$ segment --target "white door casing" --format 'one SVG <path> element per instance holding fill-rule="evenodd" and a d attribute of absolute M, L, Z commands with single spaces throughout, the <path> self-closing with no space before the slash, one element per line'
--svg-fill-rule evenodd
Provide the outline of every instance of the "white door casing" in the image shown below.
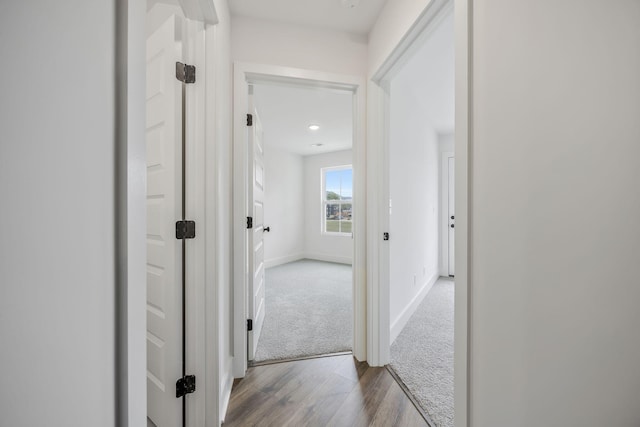
<path fill-rule="evenodd" d="M 455 274 L 455 194 L 455 160 L 453 156 L 447 157 L 447 182 L 448 186 L 447 197 L 447 210 L 448 214 L 447 216 L 448 230 L 447 234 L 448 238 L 448 275 L 452 278 Z"/>
<path fill-rule="evenodd" d="M 180 241 L 175 238 L 175 220 L 181 217 L 182 180 L 181 171 L 181 137 L 182 121 L 181 84 L 175 77 L 175 64 L 182 56 L 182 44 L 180 38 L 181 20 L 173 15 L 155 32 L 147 40 L 146 62 L 147 66 L 146 103 L 147 193 L 147 417 L 158 427 L 174 427 L 182 423 L 182 400 L 175 398 L 175 383 L 182 375 L 181 277 L 182 271 Z"/>
<path fill-rule="evenodd" d="M 248 309 L 248 301 L 251 297 L 247 284 L 248 259 L 248 243 L 245 216 L 249 215 L 247 191 L 251 180 L 247 159 L 248 153 L 246 115 L 250 110 L 248 103 L 248 89 L 251 84 L 264 82 L 347 91 L 353 93 L 354 123 L 353 145 L 354 187 L 354 264 L 353 268 L 354 286 L 354 330 L 353 353 L 355 358 L 362 361 L 367 359 L 367 344 L 371 341 L 368 334 L 373 334 L 367 323 L 367 311 L 366 252 L 365 207 L 367 202 L 365 182 L 365 155 L 366 102 L 365 93 L 366 83 L 360 76 L 347 76 L 316 71 L 277 66 L 236 62 L 234 66 L 234 158 L 233 171 L 234 215 L 234 348 L 233 371 L 236 378 L 244 377 L 247 369 L 247 319 L 251 314 Z"/>
<path fill-rule="evenodd" d="M 253 223 L 253 228 L 248 229 L 248 276 L 247 280 L 248 286 L 249 303 L 248 312 L 251 316 L 252 330 L 248 332 L 248 360 L 254 359 L 265 315 L 265 278 L 264 255 L 264 159 L 263 132 L 259 116 L 256 110 L 252 106 L 252 126 L 248 126 L 248 168 L 250 178 L 248 192 L 249 197 L 248 204 Z M 252 104 L 250 94 L 250 105 Z"/>
<path fill-rule="evenodd" d="M 455 243 L 453 239 L 454 235 L 451 225 L 455 225 L 455 204 L 454 195 L 455 191 L 454 176 L 455 170 L 450 168 L 450 160 L 452 168 L 455 163 L 453 151 L 441 152 L 439 180 L 440 190 L 440 230 L 439 228 L 440 242 L 439 248 L 440 254 L 440 267 L 439 271 L 440 275 L 445 277 L 454 274 L 454 265 L 449 263 L 454 263 L 454 255 Z M 450 218 L 454 215 L 454 219 Z"/>

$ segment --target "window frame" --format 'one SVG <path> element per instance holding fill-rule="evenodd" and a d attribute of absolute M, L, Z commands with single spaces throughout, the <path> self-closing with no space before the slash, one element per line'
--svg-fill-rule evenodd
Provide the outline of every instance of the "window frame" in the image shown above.
<path fill-rule="evenodd" d="M 332 236 L 353 237 L 353 220 L 354 216 L 353 207 L 353 164 L 346 164 L 344 165 L 326 167 L 322 167 L 320 171 L 321 175 L 321 222 L 320 229 L 322 235 Z M 349 200 L 328 200 L 326 197 L 326 172 L 341 171 L 343 170 L 351 170 L 352 174 L 352 184 L 351 188 L 352 198 Z M 334 205 L 342 205 L 347 204 L 351 205 L 352 212 L 351 213 L 351 221 L 352 232 L 347 232 L 338 231 L 336 232 L 326 230 L 326 209 L 329 204 Z"/>

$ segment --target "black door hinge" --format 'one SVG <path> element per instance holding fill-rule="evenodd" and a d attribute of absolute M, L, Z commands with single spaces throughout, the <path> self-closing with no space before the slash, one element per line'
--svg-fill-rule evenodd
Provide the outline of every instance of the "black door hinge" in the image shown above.
<path fill-rule="evenodd" d="M 184 83 L 190 84 L 191 83 L 195 83 L 196 75 L 196 70 L 195 66 L 185 64 L 180 62 L 176 62 L 176 78 L 180 81 Z"/>
<path fill-rule="evenodd" d="M 251 319 L 247 319 L 247 331 L 252 331 L 253 329 L 253 320 Z"/>
<path fill-rule="evenodd" d="M 196 391 L 196 379 L 195 375 L 187 375 L 177 380 L 176 385 L 176 398 L 179 398 L 188 394 L 192 393 Z"/>
<path fill-rule="evenodd" d="M 389 234 L 388 232 L 384 232 L 383 235 L 383 239 L 384 241 L 388 241 L 389 239 Z"/>
<path fill-rule="evenodd" d="M 182 240 L 183 239 L 192 239 L 196 237 L 195 228 L 195 221 L 182 220 L 176 222 L 176 239 Z"/>
<path fill-rule="evenodd" d="M 253 218 L 251 217 L 247 217 L 247 229 L 252 229 L 253 227 Z"/>
<path fill-rule="evenodd" d="M 247 126 L 252 126 L 253 124 L 253 118 L 252 114 L 247 114 Z"/>

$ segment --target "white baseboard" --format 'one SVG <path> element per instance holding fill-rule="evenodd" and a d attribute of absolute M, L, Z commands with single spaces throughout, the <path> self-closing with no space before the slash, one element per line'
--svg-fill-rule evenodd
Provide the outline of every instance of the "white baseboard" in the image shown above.
<path fill-rule="evenodd" d="M 220 411 L 219 415 L 220 419 L 220 425 L 224 422 L 226 415 L 230 399 L 234 378 L 232 372 L 232 363 L 230 363 L 227 370 L 222 374 L 224 374 L 221 379 L 220 390 L 220 400 L 219 405 Z"/>
<path fill-rule="evenodd" d="M 392 323 L 390 333 L 390 343 L 393 343 L 397 337 L 399 335 L 426 295 L 433 286 L 440 276 L 436 273 L 424 284 L 420 290 L 402 312 Z"/>
<path fill-rule="evenodd" d="M 305 253 L 303 258 L 322 261 L 338 263 L 352 265 L 352 257 L 343 257 L 326 254 L 312 253 Z"/>
<path fill-rule="evenodd" d="M 288 263 L 300 260 L 304 258 L 304 254 L 298 253 L 299 254 L 294 254 L 276 258 L 265 260 L 265 268 L 269 268 Z"/>

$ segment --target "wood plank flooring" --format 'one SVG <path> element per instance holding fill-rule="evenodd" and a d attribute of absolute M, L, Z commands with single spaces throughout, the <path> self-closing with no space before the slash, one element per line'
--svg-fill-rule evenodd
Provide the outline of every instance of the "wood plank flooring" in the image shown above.
<path fill-rule="evenodd" d="M 276 427 L 291 426 L 429 426 L 418 411 L 386 369 L 369 367 L 366 362 L 359 363 L 349 354 L 250 367 L 244 379 L 236 380 L 233 388 L 224 426 L 272 426 Z"/>

